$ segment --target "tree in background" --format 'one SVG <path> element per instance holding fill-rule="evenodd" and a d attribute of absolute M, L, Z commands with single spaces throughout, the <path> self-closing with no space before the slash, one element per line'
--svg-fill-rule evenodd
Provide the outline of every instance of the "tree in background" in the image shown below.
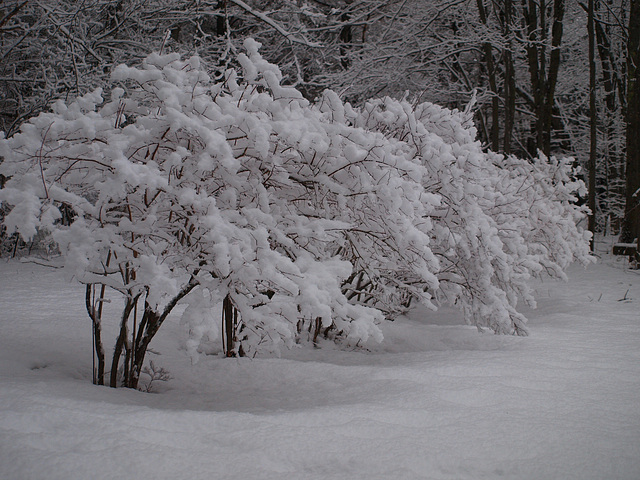
<path fill-rule="evenodd" d="M 630 242 L 640 237 L 640 0 L 630 0 L 630 8 L 627 47 L 627 89 L 626 122 L 626 195 L 625 214 L 621 234 L 621 241 Z"/>
<path fill-rule="evenodd" d="M 597 150 L 597 125 L 598 127 L 596 104 L 596 74 L 595 51 L 596 36 L 595 33 L 595 9 L 594 0 L 589 0 L 587 10 L 588 19 L 587 24 L 588 34 L 589 38 L 588 43 L 589 75 L 589 107 L 590 129 L 590 149 L 588 165 L 589 179 L 588 206 L 590 210 L 588 229 L 595 235 L 596 231 L 596 172 Z M 591 248 L 593 252 L 595 248 L 594 239 L 592 239 Z"/>
<path fill-rule="evenodd" d="M 540 5 L 534 0 L 528 0 L 523 6 L 523 17 L 526 35 L 523 39 L 527 56 L 533 100 L 535 119 L 534 123 L 535 141 L 530 148 L 531 154 L 534 150 L 540 150 L 546 155 L 550 155 L 552 133 L 553 113 L 556 87 L 560 65 L 560 54 L 563 32 L 563 24 L 565 9 L 564 0 L 554 0 L 552 9 L 548 8 L 546 4 Z M 548 37 L 550 33 L 550 43 Z"/>
<path fill-rule="evenodd" d="M 596 198 L 596 228 L 607 233 L 620 232 L 621 224 L 624 215 L 625 193 L 625 123 L 624 119 L 627 101 L 626 96 L 626 51 L 625 42 L 627 26 L 626 22 L 629 6 L 626 0 L 615 2 L 603 2 L 595 0 L 593 7 L 595 37 L 600 69 L 600 79 L 596 93 L 599 100 L 597 108 L 598 122 L 600 126 L 598 130 L 598 146 L 596 162 L 595 182 Z"/>
<path fill-rule="evenodd" d="M 0 88 L 2 92 L 0 107 L 0 129 L 10 135 L 16 131 L 21 123 L 60 98 L 67 99 L 81 96 L 107 81 L 114 68 L 121 63 L 139 64 L 151 51 L 162 49 L 190 54 L 196 51 L 222 74 L 233 59 L 244 38 L 249 35 L 268 38 L 272 54 L 289 63 L 296 63 L 291 57 L 292 46 L 309 44 L 292 26 L 292 34 L 286 31 L 266 13 L 239 0 L 194 1 L 184 2 L 156 0 L 99 0 L 87 2 L 48 0 L 33 2 L 15 0 L 3 3 L 0 12 Z M 291 14 L 289 1 L 279 5 L 282 17 Z"/>

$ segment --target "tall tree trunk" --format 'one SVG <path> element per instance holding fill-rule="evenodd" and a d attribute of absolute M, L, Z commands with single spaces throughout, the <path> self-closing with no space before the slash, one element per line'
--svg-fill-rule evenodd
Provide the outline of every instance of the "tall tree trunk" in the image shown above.
<path fill-rule="evenodd" d="M 533 141 L 528 143 L 528 148 L 529 152 L 532 156 L 536 156 L 536 150 L 541 148 L 542 142 L 542 113 L 541 109 L 542 105 L 542 81 L 539 62 L 539 45 L 541 45 L 540 32 L 538 25 L 537 4 L 536 0 L 522 0 L 524 28 L 523 29 L 527 35 L 525 51 L 527 55 L 533 102 L 533 112 L 534 116 L 532 129 Z"/>
<path fill-rule="evenodd" d="M 588 33 L 589 85 L 590 134 L 590 151 L 588 167 L 589 180 L 588 201 L 588 206 L 590 210 L 588 225 L 589 230 L 595 237 L 596 223 L 596 167 L 597 145 L 597 122 L 596 99 L 596 75 L 595 52 L 594 9 L 594 0 L 589 0 L 588 5 L 588 20 L 587 25 Z M 592 252 L 594 249 L 594 238 L 592 237 L 590 244 Z"/>
<path fill-rule="evenodd" d="M 560 48 L 563 32 L 562 24 L 564 16 L 564 0 L 553 0 L 553 16 L 551 32 L 551 49 L 547 66 L 547 11 L 546 7 L 540 8 L 537 0 L 522 0 L 524 25 L 527 35 L 527 41 L 526 48 L 532 91 L 534 110 L 534 145 L 530 145 L 530 153 L 535 156 L 535 150 L 539 149 L 546 155 L 550 155 L 553 124 L 553 114 L 555 98 L 555 92 L 560 63 Z"/>
<path fill-rule="evenodd" d="M 609 26 L 598 19 L 599 2 L 594 0 L 594 28 L 596 40 L 596 47 L 599 55 L 602 74 L 602 82 L 604 89 L 604 103 L 606 107 L 604 118 L 604 166 L 602 170 L 604 174 L 604 181 L 603 190 L 607 203 L 604 212 L 610 220 L 612 212 L 611 205 L 614 198 L 624 198 L 624 192 L 620 190 L 620 185 L 618 180 L 622 178 L 622 172 L 623 150 L 622 145 L 618 143 L 618 136 L 619 132 L 616 127 L 622 107 L 626 100 L 618 105 L 616 93 L 623 94 L 626 88 L 619 89 L 620 74 L 615 67 L 616 63 L 609 39 Z M 611 226 L 615 232 L 619 232 L 620 223 L 616 222 Z"/>
<path fill-rule="evenodd" d="M 547 78 L 545 85 L 545 92 L 543 116 L 543 138 L 542 149 L 546 156 L 550 155 L 551 149 L 551 142 L 553 126 L 553 114 L 555 99 L 555 93 L 561 58 L 560 49 L 563 34 L 564 4 L 564 0 L 554 0 L 551 45 L 551 51 L 549 57 L 549 66 Z"/>
<path fill-rule="evenodd" d="M 630 5 L 627 51 L 627 98 L 626 121 L 626 198 L 625 215 L 622 228 L 621 237 L 621 242 L 630 242 L 640 237 L 640 92 L 640 0 L 631 0 Z"/>
<path fill-rule="evenodd" d="M 490 42 L 483 42 L 483 50 L 490 90 L 492 94 L 492 108 L 490 134 L 489 141 L 492 151 L 499 151 L 499 101 L 496 76 L 496 66 L 493 57 L 493 49 Z M 486 9 L 482 0 L 476 0 L 481 22 L 487 27 L 488 21 Z"/>
<path fill-rule="evenodd" d="M 621 4 L 622 11 L 614 14 L 610 4 L 605 12 L 601 12 L 599 6 L 599 0 L 594 0 L 593 7 L 593 27 L 595 35 L 595 47 L 600 60 L 602 84 L 604 91 L 604 101 L 605 111 L 601 122 L 604 135 L 601 149 L 604 164 L 599 172 L 603 178 L 596 191 L 596 203 L 599 195 L 603 195 L 603 200 L 600 205 L 600 209 L 612 222 L 610 226 L 613 232 L 619 233 L 621 218 L 616 208 L 624 199 L 625 195 L 624 186 L 624 141 L 625 135 L 620 129 L 620 120 L 625 116 L 626 96 L 625 76 L 626 68 L 621 65 L 618 59 L 619 55 L 611 41 L 613 37 L 613 24 L 616 19 L 623 20 L 627 15 L 619 15 L 628 6 Z M 580 2 L 581 7 L 589 14 L 589 8 Z"/>
<path fill-rule="evenodd" d="M 612 47 L 610 38 L 611 34 L 610 29 L 612 28 L 607 19 L 603 22 L 596 16 L 594 19 L 594 25 L 597 43 L 597 47 L 602 65 L 603 85 L 607 94 L 605 98 L 608 107 L 611 111 L 615 108 L 616 96 L 620 105 L 623 109 L 626 104 L 626 100 L 625 93 L 626 91 L 624 66 L 622 69 L 616 68 L 619 64 L 616 53 Z M 595 12 L 599 11 L 597 2 L 595 5 Z"/>
<path fill-rule="evenodd" d="M 513 5 L 511 0 L 504 0 L 504 26 L 503 30 L 506 41 L 506 47 L 504 51 L 504 70 L 505 74 L 504 83 L 504 107 L 505 111 L 504 120 L 504 137 L 503 150 L 506 155 L 511 154 L 511 147 L 515 116 L 516 100 L 515 71 L 512 53 L 512 31 L 511 26 Z"/>

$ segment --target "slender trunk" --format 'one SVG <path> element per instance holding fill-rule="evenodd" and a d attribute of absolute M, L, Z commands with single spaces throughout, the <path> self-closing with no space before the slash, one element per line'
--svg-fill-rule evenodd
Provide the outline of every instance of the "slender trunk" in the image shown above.
<path fill-rule="evenodd" d="M 542 130 L 542 84 L 540 76 L 539 55 L 539 49 L 538 45 L 542 43 L 540 38 L 540 33 L 538 27 L 537 4 L 535 0 L 522 0 L 524 29 L 526 31 L 527 37 L 525 50 L 526 50 L 532 94 L 533 102 L 533 111 L 534 117 L 532 129 L 533 141 L 528 146 L 529 154 L 535 157 L 537 149 L 541 148 Z"/>
<path fill-rule="evenodd" d="M 614 67 L 615 63 L 612 52 L 607 32 L 601 22 L 597 20 L 595 14 L 597 10 L 597 6 L 594 2 L 594 11 L 593 26 L 596 38 L 596 45 L 599 55 L 602 72 L 602 81 L 605 93 L 605 102 L 608 110 L 613 111 L 616 107 L 616 90 L 619 83 L 618 75 Z"/>
<path fill-rule="evenodd" d="M 104 385 L 105 367 L 105 352 L 103 343 L 101 338 L 102 330 L 102 317 L 103 307 L 105 299 L 106 286 L 104 283 L 100 285 L 100 293 L 97 299 L 95 297 L 96 284 L 87 284 L 86 289 L 85 303 L 87 311 L 92 321 L 93 345 L 93 359 L 94 363 L 93 367 L 93 383 L 99 385 Z M 104 276 L 107 277 L 107 270 L 110 265 L 113 252 L 109 251 L 106 259 Z M 97 359 L 97 370 L 95 363 Z"/>
<path fill-rule="evenodd" d="M 511 154 L 511 147 L 514 124 L 516 102 L 515 72 L 512 54 L 511 26 L 512 0 L 504 0 L 504 35 L 506 39 L 506 47 L 504 51 L 505 74 L 504 85 L 504 102 L 505 108 L 503 152 L 507 155 Z"/>
<path fill-rule="evenodd" d="M 110 377 L 110 387 L 115 388 L 117 387 L 117 378 L 120 359 L 125 343 L 128 339 L 128 321 L 134 306 L 138 302 L 139 295 L 135 297 L 129 295 L 125 300 L 125 304 L 123 310 L 120 327 L 120 331 L 114 347 Z"/>
<path fill-rule="evenodd" d="M 235 356 L 235 327 L 234 306 L 229 294 L 224 297 L 222 313 L 224 338 L 224 351 L 227 357 L 231 357 Z"/>
<path fill-rule="evenodd" d="M 551 151 L 551 142 L 553 127 L 553 111 L 555 100 L 555 93 L 560 64 L 560 46 L 562 41 L 563 31 L 564 5 L 564 0 L 554 0 L 551 45 L 551 51 L 549 57 L 549 66 L 545 90 L 543 117 L 543 123 L 544 127 L 542 149 L 545 155 L 549 156 Z"/>
<path fill-rule="evenodd" d="M 640 238 L 640 0 L 631 0 L 630 7 L 627 52 L 627 97 L 626 120 L 626 196 L 625 215 L 621 235 L 621 242 L 631 242 L 636 238 Z"/>
<path fill-rule="evenodd" d="M 599 12 L 599 0 L 594 0 L 593 7 L 593 27 L 595 35 L 595 47 L 600 61 L 602 84 L 604 91 L 604 104 L 606 108 L 602 123 L 604 137 L 601 149 L 604 164 L 601 168 L 601 174 L 604 178 L 604 184 L 598 188 L 605 200 L 601 206 L 602 212 L 612 220 L 610 227 L 617 234 L 620 230 L 620 219 L 618 215 L 611 215 L 616 211 L 615 206 L 616 201 L 624 201 L 624 135 L 620 130 L 620 118 L 624 115 L 625 95 L 626 89 L 623 78 L 625 72 L 619 66 L 616 53 L 611 43 L 611 26 L 607 19 L 601 19 Z M 581 5 L 584 9 L 588 11 L 587 7 Z"/>
<path fill-rule="evenodd" d="M 350 65 L 349 53 L 353 44 L 353 31 L 352 26 L 349 22 L 351 16 L 349 12 L 343 12 L 340 19 L 343 25 L 340 31 L 338 40 L 339 42 L 340 62 L 343 68 L 344 69 L 348 69 Z M 352 2 L 352 0 L 348 0 L 346 3 L 347 10 Z"/>
<path fill-rule="evenodd" d="M 93 346 L 93 357 L 94 361 L 93 376 L 93 384 L 104 385 L 105 357 L 105 352 L 101 336 L 102 331 L 101 318 L 101 309 L 102 301 L 100 301 L 100 310 L 96 309 L 94 304 L 95 302 L 92 298 L 92 293 L 96 286 L 92 284 L 86 284 L 85 305 L 92 322 Z M 100 299 L 102 299 L 104 294 L 103 292 Z M 97 359 L 97 368 L 95 363 Z"/>
<path fill-rule="evenodd" d="M 145 333 L 139 336 L 132 347 L 132 355 L 133 355 L 131 371 L 127 379 L 126 387 L 137 389 L 140 375 L 148 346 L 156 333 L 150 333 L 158 330 L 161 316 L 160 313 L 153 311 L 148 304 L 145 304 L 145 310 L 141 321 L 139 333 L 143 331 L 142 326 L 145 325 Z"/>
<path fill-rule="evenodd" d="M 560 48 L 563 34 L 564 0 L 553 0 L 553 17 L 551 31 L 551 49 L 547 66 L 547 53 L 545 45 L 547 41 L 546 13 L 546 7 L 539 7 L 537 0 L 522 0 L 523 6 L 523 18 L 528 38 L 526 48 L 533 98 L 533 105 L 535 118 L 533 131 L 535 145 L 530 145 L 529 151 L 533 156 L 538 149 L 548 156 L 551 150 L 551 140 L 553 128 L 553 114 L 555 99 L 555 92 L 560 64 Z"/>
<path fill-rule="evenodd" d="M 596 223 L 596 167 L 597 145 L 597 123 L 596 100 L 596 76 L 595 53 L 594 11 L 594 0 L 589 0 L 588 5 L 588 20 L 587 25 L 588 33 L 589 85 L 590 132 L 590 150 L 588 170 L 589 177 L 588 206 L 590 210 L 588 225 L 589 230 L 595 237 Z M 594 237 L 592 237 L 590 244 L 591 250 L 594 251 Z"/>
<path fill-rule="evenodd" d="M 619 63 L 611 45 L 609 27 L 606 22 L 599 21 L 597 17 L 594 17 L 594 25 L 597 42 L 597 47 L 601 61 L 603 77 L 603 85 L 607 93 L 606 100 L 608 108 L 613 109 L 616 99 L 616 93 L 620 106 L 624 108 L 626 104 L 626 96 L 625 98 L 626 87 L 624 83 L 624 67 L 620 70 L 615 67 Z M 596 2 L 594 10 L 598 10 Z"/>
<path fill-rule="evenodd" d="M 499 102 L 496 75 L 496 68 L 493 57 L 493 49 L 490 42 L 484 42 L 483 48 L 490 90 L 492 94 L 492 108 L 490 134 L 489 143 L 493 151 L 498 151 L 499 147 Z M 486 26 L 488 25 L 488 20 L 486 11 L 483 0 L 476 0 L 481 22 Z"/>

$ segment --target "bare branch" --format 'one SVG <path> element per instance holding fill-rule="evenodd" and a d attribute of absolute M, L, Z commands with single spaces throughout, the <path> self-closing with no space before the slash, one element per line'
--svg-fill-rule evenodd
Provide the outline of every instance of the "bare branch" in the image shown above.
<path fill-rule="evenodd" d="M 229 0 L 233 3 L 243 9 L 250 14 L 261 20 L 269 25 L 288 40 L 292 43 L 297 43 L 308 47 L 317 48 L 321 47 L 321 45 L 317 43 L 311 43 L 306 38 L 295 35 L 289 32 L 275 21 L 263 13 L 257 11 L 241 0 Z"/>

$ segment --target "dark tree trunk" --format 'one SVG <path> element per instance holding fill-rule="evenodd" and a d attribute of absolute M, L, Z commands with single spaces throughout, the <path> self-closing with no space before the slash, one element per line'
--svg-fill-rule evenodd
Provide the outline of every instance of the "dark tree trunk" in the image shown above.
<path fill-rule="evenodd" d="M 527 34 L 527 41 L 525 49 L 527 56 L 531 85 L 533 104 L 533 110 L 534 116 L 532 132 L 533 136 L 533 142 L 529 142 L 528 147 L 529 152 L 532 156 L 536 156 L 536 150 L 542 147 L 542 82 L 539 61 L 540 56 L 539 51 L 541 43 L 540 34 L 541 29 L 538 25 L 537 4 L 534 0 L 522 0 L 523 6 L 523 18 L 525 30 Z"/>
<path fill-rule="evenodd" d="M 120 360 L 123 348 L 128 340 L 128 323 L 130 316 L 135 304 L 137 303 L 139 296 L 134 297 L 130 295 L 126 298 L 121 319 L 120 327 L 120 331 L 114 347 L 114 351 L 112 359 L 112 363 L 110 375 L 110 387 L 115 388 L 117 387 L 117 379 Z M 127 376 L 125 372 L 125 377 Z"/>
<path fill-rule="evenodd" d="M 493 49 L 490 42 L 484 42 L 483 47 L 483 51 L 490 90 L 492 94 L 492 99 L 491 122 L 489 141 L 490 146 L 493 151 L 499 151 L 499 114 L 499 101 L 496 74 L 496 67 L 493 56 Z M 488 21 L 486 9 L 482 0 L 477 0 L 477 5 L 481 22 L 485 25 L 488 25 Z"/>
<path fill-rule="evenodd" d="M 138 336 L 135 340 L 132 350 L 133 357 L 127 381 L 126 386 L 130 388 L 137 388 L 141 372 L 148 347 L 155 334 L 159 328 L 161 321 L 161 314 L 152 310 L 148 304 L 145 304 L 145 310 L 141 322 Z"/>
<path fill-rule="evenodd" d="M 227 0 L 219 0 L 217 6 L 221 13 L 216 16 L 216 34 L 219 36 L 225 36 L 227 33 Z"/>
<path fill-rule="evenodd" d="M 145 309 L 138 330 L 137 334 L 131 345 L 131 360 L 130 364 L 125 364 L 125 368 L 129 369 L 125 386 L 131 388 L 137 389 L 140 376 L 148 347 L 154 337 L 163 323 L 176 305 L 199 284 L 194 275 L 190 280 L 180 291 L 176 296 L 171 299 L 161 312 L 154 311 L 149 304 L 145 302 Z"/>
<path fill-rule="evenodd" d="M 352 26 L 348 23 L 349 19 L 349 13 L 343 13 L 341 17 L 341 21 L 345 23 L 341 29 L 339 34 L 340 48 L 340 63 L 344 69 L 348 69 L 350 65 L 349 52 L 351 48 L 352 44 L 353 38 Z"/>
<path fill-rule="evenodd" d="M 504 107 L 505 111 L 504 124 L 503 152 L 507 155 L 511 153 L 511 147 L 515 116 L 516 100 L 515 71 L 512 53 L 512 41 L 511 37 L 512 33 L 511 25 L 512 19 L 512 11 L 513 7 L 512 0 L 504 0 L 504 36 L 506 40 L 506 47 L 504 51 L 504 70 L 505 74 L 504 83 Z"/>
<path fill-rule="evenodd" d="M 105 352 L 102 337 L 102 315 L 105 298 L 106 285 L 101 283 L 99 297 L 95 298 L 97 285 L 95 284 L 87 284 L 86 289 L 85 303 L 87 311 L 92 321 L 94 365 L 93 366 L 93 383 L 99 385 L 104 385 L 105 367 L 106 362 L 105 357 Z M 112 254 L 109 250 L 105 263 L 105 270 L 111 265 Z M 97 359 L 97 367 L 95 364 Z"/>
<path fill-rule="evenodd" d="M 625 96 L 626 88 L 624 77 L 625 73 L 615 67 L 619 64 L 616 53 L 612 48 L 610 38 L 611 32 L 609 31 L 611 27 L 605 22 L 600 21 L 597 17 L 594 17 L 594 27 L 596 35 L 597 47 L 601 62 L 602 67 L 603 85 L 606 93 L 605 100 L 609 110 L 615 110 L 616 94 L 620 106 L 624 109 L 627 100 Z M 597 3 L 595 5 L 595 11 L 598 12 Z"/>
<path fill-rule="evenodd" d="M 100 305 L 99 309 L 95 307 L 95 300 L 92 300 L 92 293 L 96 286 L 92 284 L 86 285 L 85 305 L 92 322 L 93 346 L 94 362 L 97 361 L 97 367 L 94 363 L 93 374 L 93 384 L 104 385 L 105 363 L 105 352 L 101 336 L 102 331 L 101 316 L 102 299 L 104 296 L 104 288 L 101 289 Z"/>
<path fill-rule="evenodd" d="M 616 17 L 608 6 L 607 13 L 599 11 L 600 0 L 593 0 L 593 31 L 595 35 L 595 48 L 600 61 L 602 86 L 604 91 L 604 102 L 605 110 L 601 122 L 601 139 L 604 134 L 603 142 L 600 148 L 603 163 L 599 171 L 601 180 L 596 189 L 596 203 L 599 196 L 603 197 L 601 211 L 613 221 L 611 225 L 612 231 L 620 232 L 620 219 L 615 212 L 615 202 L 624 201 L 624 147 L 620 130 L 619 121 L 624 115 L 626 102 L 625 67 L 620 65 L 619 56 L 612 45 L 611 39 L 614 34 L 611 18 Z M 581 7 L 589 14 L 590 6 L 580 3 Z M 595 59 L 590 64 L 595 67 Z M 627 15 L 621 15 L 621 19 Z"/>
<path fill-rule="evenodd" d="M 560 47 L 562 42 L 563 30 L 564 6 L 564 0 L 554 0 L 553 15 L 551 46 L 551 51 L 549 57 L 549 67 L 547 79 L 545 83 L 545 97 L 543 115 L 543 138 L 542 149 L 546 156 L 550 155 L 551 149 L 551 142 L 553 126 L 553 112 L 555 100 L 555 92 L 560 65 Z"/>
<path fill-rule="evenodd" d="M 588 5 L 588 21 L 587 25 L 588 33 L 589 85 L 589 100 L 590 122 L 590 151 L 588 167 L 589 180 L 588 201 L 588 205 L 590 212 L 588 223 L 588 229 L 595 236 L 596 224 L 596 167 L 597 145 L 597 122 L 596 99 L 596 75 L 595 52 L 594 9 L 594 0 L 589 0 Z M 594 238 L 592 237 L 590 244 L 591 250 L 594 251 Z"/>
<path fill-rule="evenodd" d="M 626 121 L 626 198 L 625 215 L 622 228 L 621 237 L 621 242 L 630 242 L 640 237 L 640 92 L 640 0 L 631 0 L 630 5 L 627 51 L 627 98 Z"/>
<path fill-rule="evenodd" d="M 551 142 L 553 127 L 553 114 L 555 98 L 555 91 L 560 64 L 560 48 L 563 34 L 564 0 L 553 0 L 553 15 L 551 33 L 551 48 L 547 65 L 547 8 L 540 8 L 536 0 L 522 0 L 524 25 L 527 35 L 527 41 L 526 48 L 532 91 L 534 115 L 535 117 L 533 127 L 534 142 L 529 148 L 530 154 L 535 155 L 535 150 L 540 150 L 548 156 L 551 150 Z"/>
<path fill-rule="evenodd" d="M 622 154 L 619 144 L 614 140 L 619 136 L 615 126 L 622 103 L 616 103 L 616 91 L 619 85 L 618 80 L 619 75 L 615 67 L 616 62 L 613 58 L 609 38 L 608 26 L 602 24 L 598 19 L 598 4 L 596 0 L 594 6 L 593 18 L 596 41 L 596 47 L 599 55 L 602 74 L 602 82 L 604 89 L 604 96 L 606 111 L 604 118 L 604 128 L 605 132 L 604 145 L 604 166 L 601 170 L 604 174 L 604 183 L 601 188 L 607 200 L 607 205 L 604 213 L 611 219 L 610 201 L 616 197 L 624 197 L 624 192 L 619 191 L 618 181 L 621 177 L 622 173 L 619 168 L 622 163 Z M 615 232 L 620 231 L 617 222 L 613 227 Z"/>
<path fill-rule="evenodd" d="M 227 357 L 232 357 L 236 355 L 235 351 L 236 345 L 236 334 L 237 312 L 228 293 L 223 300 L 222 316 L 223 324 L 223 330 L 224 352 Z"/>

